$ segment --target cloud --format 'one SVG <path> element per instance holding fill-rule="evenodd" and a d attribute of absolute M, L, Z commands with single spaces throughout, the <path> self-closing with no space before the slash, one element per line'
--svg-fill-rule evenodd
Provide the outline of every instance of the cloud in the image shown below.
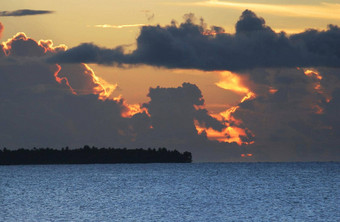
<path fill-rule="evenodd" d="M 194 85 L 185 82 L 181 87 L 175 88 L 163 88 L 159 87 L 155 88 L 151 88 L 148 95 L 151 101 L 147 104 L 144 104 L 151 116 L 151 123 L 156 134 L 163 139 L 170 140 L 174 139 L 178 140 L 182 139 L 183 141 L 193 139 L 191 138 L 197 136 L 197 134 L 193 119 L 196 111 L 195 106 L 203 105 L 204 103 L 200 90 Z"/>
<path fill-rule="evenodd" d="M 21 10 L 9 11 L 0 11 L 0 16 L 6 17 L 4 16 L 25 16 L 36 15 L 49 14 L 54 13 L 53 11 L 43 10 L 37 10 L 23 9 L 19 9 Z"/>
<path fill-rule="evenodd" d="M 201 91 L 196 85 L 184 82 L 181 86 L 174 88 L 161 88 L 163 87 L 150 88 L 148 96 L 151 101 L 142 105 L 147 108 L 150 118 L 151 129 L 148 133 L 143 135 L 142 141 L 160 146 L 170 146 L 184 150 L 186 149 L 192 152 L 197 160 L 201 160 L 208 161 L 213 159 L 223 161 L 229 159 L 240 160 L 240 153 L 243 149 L 235 143 L 220 143 L 216 141 L 208 139 L 205 131 L 198 132 L 197 125 L 203 126 L 207 129 L 211 129 L 220 132 L 227 127 L 221 121 L 210 115 L 208 111 L 204 108 L 204 100 Z"/>
<path fill-rule="evenodd" d="M 248 76 L 252 80 L 251 89 L 257 96 L 239 104 L 239 108 L 234 113 L 234 117 L 242 120 L 255 136 L 255 143 L 251 146 L 266 159 L 280 159 L 284 161 L 308 161 L 340 159 L 340 151 L 337 145 L 339 142 L 338 131 L 336 131 L 337 123 L 334 113 L 340 111 L 340 103 L 333 101 L 336 97 L 340 84 L 339 78 L 336 79 L 332 74 L 326 74 L 331 70 L 324 68 L 323 72 L 313 69 L 296 69 L 276 69 L 266 70 L 262 69 L 250 70 L 242 74 Z M 336 70 L 337 74 L 339 74 L 339 69 Z"/>
<path fill-rule="evenodd" d="M 92 63 L 96 62 L 100 64 L 121 64 L 125 58 L 123 51 L 123 47 L 118 47 L 114 49 L 109 49 L 101 48 L 93 44 L 89 43 L 83 43 L 77 47 L 73 48 L 62 53 L 55 55 L 48 59 L 49 62 L 58 63 Z"/>
<path fill-rule="evenodd" d="M 340 19 L 339 13 L 337 13 L 340 9 L 340 4 L 326 3 L 322 3 L 318 5 L 314 5 L 284 4 L 279 4 L 257 3 L 244 3 L 229 1 L 210 0 L 208 1 L 197 2 L 191 3 L 173 3 L 176 4 L 184 5 L 188 4 L 197 6 L 210 7 L 224 8 L 241 9 L 241 10 L 248 9 L 271 14 L 276 15 L 283 16 L 312 18 L 333 19 Z"/>
<path fill-rule="evenodd" d="M 101 48 L 91 43 L 86 43 L 60 53 L 51 58 L 51 61 L 68 63 L 77 62 L 85 62 L 112 65 L 128 65 L 145 64 L 159 67 L 210 70 L 243 70 L 255 68 L 308 67 L 324 66 L 329 67 L 340 67 L 339 47 L 340 43 L 340 27 L 333 25 L 329 25 L 328 29 L 323 31 L 311 30 L 289 36 L 282 32 L 278 34 L 265 24 L 265 20 L 249 10 L 245 10 L 236 25 L 236 34 L 225 33 L 223 28 L 213 26 L 209 30 L 202 20 L 200 24 L 195 24 L 193 15 L 187 17 L 185 21 L 178 26 L 174 23 L 168 26 L 143 26 L 137 40 L 137 49 L 131 53 L 124 53 L 124 47 L 122 46 L 112 49 Z M 322 50 L 323 46 L 331 50 Z"/>

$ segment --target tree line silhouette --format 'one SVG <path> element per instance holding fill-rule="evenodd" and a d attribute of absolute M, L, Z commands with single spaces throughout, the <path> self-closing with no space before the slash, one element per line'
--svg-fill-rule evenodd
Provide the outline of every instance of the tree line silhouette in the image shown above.
<path fill-rule="evenodd" d="M 90 147 L 86 145 L 82 148 L 75 149 L 63 148 L 61 150 L 49 148 L 39 148 L 10 150 L 3 148 L 0 152 L 0 165 L 17 165 L 40 164 L 74 164 L 117 163 L 192 163 L 192 156 L 190 152 L 181 153 L 176 150 L 170 151 L 165 148 L 151 149 L 152 148 L 145 149 L 139 148 L 141 149 L 111 148 L 104 148 Z"/>

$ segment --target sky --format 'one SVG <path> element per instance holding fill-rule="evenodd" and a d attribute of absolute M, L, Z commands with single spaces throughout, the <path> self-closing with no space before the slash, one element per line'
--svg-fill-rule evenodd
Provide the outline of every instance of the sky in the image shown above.
<path fill-rule="evenodd" d="M 132 0 L 121 1 L 103 0 L 19 0 L 2 2 L 0 14 L 0 139 L 0 147 L 15 148 L 49 147 L 58 148 L 67 146 L 76 148 L 86 145 L 101 147 L 154 148 L 162 147 L 192 152 L 194 162 L 282 161 L 340 161 L 340 125 L 340 43 L 340 3 L 335 0 L 303 0 L 299 1 L 285 0 L 228 1 L 208 0 L 165 1 L 159 0 L 146 1 Z"/>

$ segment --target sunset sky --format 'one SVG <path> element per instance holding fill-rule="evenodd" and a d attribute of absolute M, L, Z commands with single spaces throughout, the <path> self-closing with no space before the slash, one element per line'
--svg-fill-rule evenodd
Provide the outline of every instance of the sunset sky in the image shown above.
<path fill-rule="evenodd" d="M 160 147 L 192 152 L 194 161 L 329 161 L 340 160 L 340 38 L 340 3 L 336 0 L 272 0 L 207 1 L 191 0 L 180 1 L 144 0 L 95 0 L 17 0 L 2 2 L 0 10 L 0 121 L 0 147 L 15 148 L 49 147 L 58 148 L 69 146 L 73 148 L 85 145 L 137 148 Z"/>

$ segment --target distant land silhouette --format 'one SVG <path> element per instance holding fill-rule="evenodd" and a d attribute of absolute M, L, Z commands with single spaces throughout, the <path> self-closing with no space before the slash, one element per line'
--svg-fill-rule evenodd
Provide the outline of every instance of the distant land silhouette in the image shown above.
<path fill-rule="evenodd" d="M 82 148 L 76 149 L 63 148 L 60 150 L 49 148 L 40 148 L 11 150 L 4 148 L 0 152 L 0 165 L 19 165 L 42 164 L 80 164 L 113 163 L 192 163 L 192 156 L 190 152 L 181 153 L 176 150 L 171 151 L 164 148 L 153 149 L 149 148 L 148 149 L 104 148 L 90 147 L 86 145 Z"/>

